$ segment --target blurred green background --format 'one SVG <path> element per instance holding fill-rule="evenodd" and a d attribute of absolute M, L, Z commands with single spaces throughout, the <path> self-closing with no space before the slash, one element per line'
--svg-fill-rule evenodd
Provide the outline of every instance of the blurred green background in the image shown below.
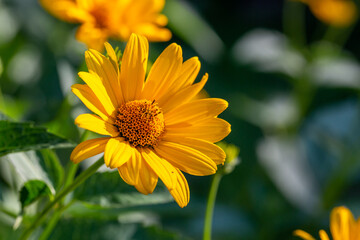
<path fill-rule="evenodd" d="M 343 205 L 349 207 L 356 217 L 360 215 L 360 110 L 359 106 L 360 66 L 359 27 L 355 24 L 343 29 L 330 27 L 316 19 L 304 4 L 293 1 L 257 0 L 249 1 L 186 1 L 168 0 L 164 12 L 169 18 L 169 29 L 174 33 L 171 42 L 176 42 L 182 46 L 185 59 L 198 55 L 202 64 L 201 75 L 208 71 L 210 77 L 205 89 L 211 97 L 224 98 L 229 102 L 229 108 L 220 116 L 232 124 L 232 132 L 225 140 L 240 148 L 240 163 L 231 174 L 224 176 L 220 184 L 213 219 L 213 239 L 235 239 L 264 240 L 295 239 L 291 233 L 296 229 L 304 229 L 315 236 L 320 227 L 328 231 L 329 213 L 334 206 Z M 39 125 L 47 127 L 49 131 L 75 142 L 79 141 L 81 132 L 74 124 L 74 117 L 87 110 L 70 91 L 70 86 L 78 81 L 77 72 L 86 68 L 84 61 L 85 46 L 74 39 L 76 25 L 67 24 L 53 17 L 40 7 L 36 0 L 0 0 L 0 111 L 17 121 L 32 121 Z M 186 175 L 192 196 L 189 205 L 182 210 L 174 203 L 169 203 L 140 207 L 97 209 L 82 212 L 82 206 L 74 205 L 65 211 L 63 217 L 48 239 L 201 239 L 207 197 L 212 177 L 197 177 Z M 9 193 L 14 187 L 6 174 L 2 172 L 0 190 L 1 209 L 19 210 L 18 196 Z M 14 239 L 17 235 L 11 231 L 15 219 L 8 219 L 0 214 L 0 239 Z M 150 60 L 154 60 L 169 43 L 150 43 Z M 106 178 L 96 181 L 96 176 L 88 179 L 103 190 L 99 182 L 108 180 L 115 185 L 120 184 L 121 180 L 108 172 Z M 56 150 L 62 164 L 66 166 L 71 149 Z M 124 49 L 125 43 L 111 41 L 112 45 Z M 107 191 L 118 191 L 115 187 Z"/>

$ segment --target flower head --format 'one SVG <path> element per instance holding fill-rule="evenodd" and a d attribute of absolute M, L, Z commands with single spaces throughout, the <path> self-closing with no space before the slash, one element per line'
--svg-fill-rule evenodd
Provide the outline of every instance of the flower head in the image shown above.
<path fill-rule="evenodd" d="M 351 212 L 348 208 L 340 206 L 342 207 L 337 207 L 332 210 L 330 218 L 330 228 L 333 240 L 360 240 L 360 218 L 357 220 L 355 220 Z M 301 230 L 296 230 L 293 234 L 305 240 L 316 240 L 311 235 Z M 329 240 L 330 238 L 324 230 L 320 230 L 319 233 L 321 240 Z"/>
<path fill-rule="evenodd" d="M 76 118 L 75 123 L 80 127 L 107 136 L 82 142 L 72 151 L 71 160 L 77 163 L 91 156 L 104 152 L 104 158 L 106 166 L 118 169 L 120 175 L 125 182 L 134 186 L 140 193 L 149 194 L 153 192 L 159 178 L 162 180 L 180 207 L 186 206 L 189 200 L 189 190 L 187 182 L 181 171 L 198 176 L 210 175 L 216 172 L 218 164 L 223 164 L 226 156 L 223 150 L 213 143 L 221 140 L 230 133 L 230 125 L 225 121 L 216 117 L 229 106 L 225 100 L 212 98 L 200 99 L 194 98 L 202 89 L 208 78 L 206 73 L 200 82 L 194 83 L 200 69 L 200 61 L 195 57 L 183 62 L 181 47 L 174 43 L 167 47 L 154 63 L 145 81 L 148 53 L 148 43 L 145 37 L 132 34 L 124 52 L 120 67 L 114 49 L 107 43 L 105 45 L 109 58 L 94 50 L 86 50 L 85 57 L 89 72 L 80 72 L 79 75 L 86 84 L 74 84 L 71 89 L 94 114 L 82 114 Z"/>
<path fill-rule="evenodd" d="M 132 33 L 137 33 L 145 36 L 151 41 L 168 41 L 171 37 L 171 32 L 167 29 L 163 28 L 167 23 L 167 16 L 160 14 L 164 6 L 165 0 L 75 0 L 40 0 L 43 7 L 55 16 L 67 22 L 80 24 L 75 37 L 80 41 L 85 43 L 89 48 L 101 50 L 104 43 L 109 37 L 127 41 Z"/>
<path fill-rule="evenodd" d="M 345 27 L 350 25 L 356 20 L 357 16 L 357 9 L 355 3 L 351 0 L 300 0 L 309 6 L 312 12 L 318 19 L 327 24 L 332 25 L 336 27 Z"/>

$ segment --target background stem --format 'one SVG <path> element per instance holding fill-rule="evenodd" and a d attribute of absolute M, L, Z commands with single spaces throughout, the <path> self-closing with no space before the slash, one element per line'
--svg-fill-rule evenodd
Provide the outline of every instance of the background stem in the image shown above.
<path fill-rule="evenodd" d="M 208 198 L 205 216 L 204 229 L 203 236 L 203 240 L 210 240 L 211 238 L 212 222 L 214 207 L 216 199 L 216 197 L 220 181 L 222 177 L 222 173 L 216 173 L 213 178 Z"/>

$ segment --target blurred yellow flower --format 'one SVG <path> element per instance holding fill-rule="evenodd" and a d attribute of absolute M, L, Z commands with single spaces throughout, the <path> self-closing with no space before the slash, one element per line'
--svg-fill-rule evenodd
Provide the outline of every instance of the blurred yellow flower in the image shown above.
<path fill-rule="evenodd" d="M 355 3 L 351 0 L 299 0 L 308 5 L 313 14 L 320 20 L 325 23 L 337 27 L 345 27 L 350 25 L 356 20 L 357 16 L 357 9 Z"/>
<path fill-rule="evenodd" d="M 71 160 L 76 163 L 104 151 L 104 158 L 106 166 L 118 169 L 120 175 L 125 182 L 134 186 L 140 192 L 144 194 L 152 193 L 157 184 L 158 178 L 162 180 L 180 207 L 187 206 L 189 199 L 189 190 L 187 182 L 181 171 L 194 175 L 201 176 L 213 174 L 217 171 L 217 165 L 224 163 L 226 155 L 223 150 L 213 143 L 221 140 L 230 133 L 230 124 L 217 116 L 227 108 L 228 104 L 225 100 L 213 98 L 201 99 L 194 99 L 201 90 L 209 77 L 206 73 L 200 82 L 193 84 L 200 70 L 200 63 L 197 56 L 183 62 L 182 51 L 181 47 L 174 43 L 168 46 L 154 63 L 145 81 L 148 55 L 148 42 L 145 37 L 132 34 L 125 49 L 120 67 L 114 50 L 107 42 L 105 45 L 109 58 L 94 50 L 89 50 L 84 54 L 89 72 L 80 72 L 79 75 L 86 84 L 76 84 L 72 86 L 72 91 L 94 114 L 82 114 L 76 118 L 75 123 L 80 127 L 107 136 L 82 142 L 74 149 L 71 155 Z"/>
<path fill-rule="evenodd" d="M 337 207 L 332 210 L 330 218 L 330 228 L 333 240 L 360 240 L 360 218 L 357 220 L 355 220 L 351 212 L 348 208 L 344 207 Z M 312 236 L 305 232 L 301 230 L 296 230 L 293 234 L 306 240 L 316 240 Z M 330 238 L 324 230 L 320 230 L 319 233 L 321 240 L 329 240 Z"/>
<path fill-rule="evenodd" d="M 151 41 L 168 41 L 171 37 L 171 33 L 168 29 L 163 28 L 167 23 L 167 17 L 160 13 L 164 6 L 166 0 L 40 0 L 43 7 L 53 15 L 65 21 L 72 23 L 77 23 L 81 24 L 76 33 L 76 37 L 79 41 L 83 42 L 90 48 L 98 50 L 102 50 L 105 41 L 109 38 L 113 38 L 127 41 L 132 32 L 143 35 Z"/>

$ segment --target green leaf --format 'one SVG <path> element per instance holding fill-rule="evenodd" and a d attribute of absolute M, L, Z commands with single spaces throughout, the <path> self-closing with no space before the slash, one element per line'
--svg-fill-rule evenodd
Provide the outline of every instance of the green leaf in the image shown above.
<path fill-rule="evenodd" d="M 49 149 L 45 149 L 40 151 L 43 159 L 44 166 L 43 166 L 48 174 L 50 179 L 53 183 L 55 189 L 59 189 L 63 181 L 64 177 L 64 169 L 60 162 L 59 158 L 58 157 L 54 151 Z"/>
<path fill-rule="evenodd" d="M 55 194 L 55 190 L 47 174 L 41 166 L 39 156 L 33 151 L 26 152 L 21 152 L 17 153 L 9 154 L 0 158 L 1 177 L 12 189 L 16 189 L 16 191 L 20 191 L 26 182 L 33 180 L 39 180 L 45 182 L 48 186 L 53 194 Z"/>
<path fill-rule="evenodd" d="M 49 198 L 52 198 L 52 194 L 49 187 L 48 186 L 45 182 L 38 180 L 31 180 L 27 182 L 26 182 L 22 188 L 20 192 L 20 200 L 22 207 L 23 208 L 31 204 L 41 197 L 44 196 L 49 196 Z"/>
<path fill-rule="evenodd" d="M 10 120 L 10 118 L 6 115 L 4 113 L 0 112 L 0 120 Z"/>
<path fill-rule="evenodd" d="M 79 131 L 78 127 L 74 124 L 74 119 L 71 117 L 71 113 L 74 106 L 70 99 L 69 95 L 68 97 L 64 99 L 61 105 L 55 118 L 51 121 L 45 124 L 45 126 L 48 130 L 54 134 L 61 136 L 66 136 L 68 140 L 69 139 L 74 141 L 77 142 L 79 138 Z"/>
<path fill-rule="evenodd" d="M 0 111 L 3 113 L 0 113 L 0 120 L 14 120 L 21 119 L 24 115 L 24 114 L 30 107 L 30 102 L 23 99 L 16 98 L 12 96 L 8 95 L 1 95 L 1 89 L 0 91 Z"/>
<path fill-rule="evenodd" d="M 11 225 L 5 224 L 3 223 L 3 219 L 1 215 L 0 213 L 0 240 L 18 239 L 19 239 L 21 231 L 14 231 L 13 226 Z"/>
<path fill-rule="evenodd" d="M 144 214 L 141 212 L 132 212 L 130 213 L 122 214 L 118 219 L 110 220 L 87 218 L 68 218 L 70 217 L 63 218 L 58 222 L 54 230 L 48 239 L 56 240 L 69 239 L 99 239 L 106 240 L 119 239 L 124 240 L 131 239 L 154 240 L 152 239 L 163 240 L 175 240 L 186 239 L 178 233 L 173 233 L 160 228 L 158 225 L 158 217 L 153 218 L 152 222 L 143 220 L 146 220 L 141 218 L 152 218 L 148 214 Z M 130 220 L 124 221 L 125 218 Z"/>
<path fill-rule="evenodd" d="M 6 155 L 6 154 L 14 152 L 18 152 L 32 150 L 37 150 L 47 148 L 59 148 L 70 147 L 74 145 L 65 139 L 48 132 L 42 127 L 37 127 L 32 124 L 27 122 L 21 123 L 12 122 L 5 120 L 0 120 L 0 156 Z"/>
<path fill-rule="evenodd" d="M 164 185 L 159 182 L 153 194 L 145 195 L 138 192 L 134 187 L 127 184 L 122 180 L 117 171 L 115 172 L 110 172 L 96 173 L 75 190 L 74 194 L 74 198 L 85 202 L 91 205 L 101 208 L 122 208 L 135 206 L 159 204 L 164 203 L 172 202 L 173 199 Z"/>
<path fill-rule="evenodd" d="M 75 240 L 86 239 L 92 239 L 111 240 L 116 239 L 127 240 L 134 239 L 133 236 L 136 230 L 136 224 L 121 224 L 115 220 L 111 221 L 105 221 L 90 219 L 85 219 L 63 218 L 58 223 L 55 228 L 53 232 L 48 239 L 56 240 L 71 239 Z"/>

